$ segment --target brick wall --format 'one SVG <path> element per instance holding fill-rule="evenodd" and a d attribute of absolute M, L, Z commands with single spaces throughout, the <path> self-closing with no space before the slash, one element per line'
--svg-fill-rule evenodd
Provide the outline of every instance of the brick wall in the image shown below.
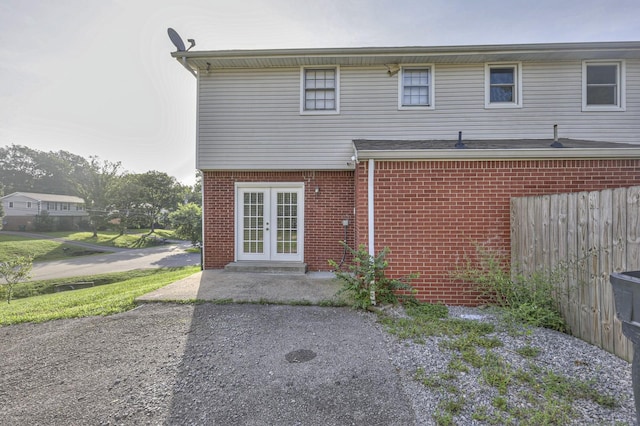
<path fill-rule="evenodd" d="M 449 304 L 473 305 L 477 303 L 476 295 L 469 292 L 467 286 L 451 279 L 449 275 L 456 263 L 466 254 L 473 253 L 473 242 L 509 251 L 510 239 L 510 197 L 595 190 L 636 185 L 640 185 L 640 160 L 531 160 L 527 161 L 381 161 L 375 163 L 375 237 L 376 253 L 386 246 L 390 248 L 390 272 L 394 277 L 419 272 L 421 277 L 412 283 L 419 292 L 420 299 L 427 301 L 442 301 Z M 361 162 L 356 172 L 357 242 L 367 244 L 367 162 Z"/>
<path fill-rule="evenodd" d="M 343 249 L 339 242 L 344 239 L 343 219 L 351 221 L 348 230 L 348 241 L 351 246 L 354 242 L 353 220 L 354 194 L 354 172 L 347 171 L 256 172 L 234 172 L 230 171 L 218 172 L 209 171 L 203 173 L 204 218 L 205 228 L 205 269 L 222 268 L 228 263 L 234 261 L 234 246 L 235 182 L 305 182 L 305 260 L 310 271 L 329 270 L 327 259 L 341 260 L 343 253 Z M 316 187 L 320 190 L 315 192 Z"/>

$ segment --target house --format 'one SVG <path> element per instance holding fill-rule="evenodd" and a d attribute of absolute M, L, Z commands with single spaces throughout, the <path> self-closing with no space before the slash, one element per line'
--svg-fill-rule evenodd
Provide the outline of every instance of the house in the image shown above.
<path fill-rule="evenodd" d="M 88 214 L 85 210 L 84 200 L 76 196 L 22 192 L 15 192 L 0 198 L 5 215 L 2 219 L 2 230 L 27 231 L 36 230 L 38 221 L 45 221 L 44 225 L 51 229 L 69 230 L 76 229 L 84 221 L 88 221 Z"/>
<path fill-rule="evenodd" d="M 399 276 L 417 272 L 421 276 L 412 282 L 422 300 L 471 305 L 477 302 L 464 283 L 453 281 L 450 274 L 456 263 L 472 251 L 476 243 L 508 252 L 510 241 L 510 197 L 592 190 L 640 184 L 640 42 L 577 43 L 436 47 L 353 48 L 205 51 L 177 51 L 171 54 L 197 78 L 197 168 L 203 172 L 204 268 L 218 268 L 250 262 L 299 263 L 314 271 L 329 270 L 327 259 L 342 260 L 344 238 L 352 247 L 365 244 L 373 254 L 389 246 L 390 275 Z"/>

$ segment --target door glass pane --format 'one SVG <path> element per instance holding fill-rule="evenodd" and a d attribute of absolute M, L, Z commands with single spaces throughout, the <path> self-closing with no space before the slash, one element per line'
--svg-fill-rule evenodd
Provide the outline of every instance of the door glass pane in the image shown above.
<path fill-rule="evenodd" d="M 277 236 L 276 249 L 278 254 L 293 254 L 297 253 L 297 192 L 279 192 L 277 196 L 277 216 L 276 220 L 277 226 Z"/>
<path fill-rule="evenodd" d="M 255 253 L 257 254 L 264 253 L 264 238 L 263 223 L 264 201 L 264 194 L 259 192 L 245 193 L 243 198 L 244 204 L 243 213 L 244 211 L 243 224 L 243 249 L 245 253 Z"/>

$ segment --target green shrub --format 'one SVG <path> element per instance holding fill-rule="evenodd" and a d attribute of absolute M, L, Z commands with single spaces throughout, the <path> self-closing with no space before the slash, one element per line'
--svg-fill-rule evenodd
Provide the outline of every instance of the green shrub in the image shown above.
<path fill-rule="evenodd" d="M 385 259 L 390 250 L 386 247 L 376 256 L 370 255 L 365 245 L 361 245 L 355 250 L 342 243 L 353 257 L 352 263 L 347 266 L 347 270 L 341 270 L 339 263 L 329 259 L 330 266 L 334 268 L 337 277 L 345 283 L 339 293 L 345 292 L 353 298 L 353 308 L 366 309 L 375 304 L 396 304 L 402 300 L 412 299 L 414 291 L 409 283 L 417 274 L 397 279 L 387 277 L 385 271 L 388 267 L 388 263 Z M 409 294 L 396 293 L 402 291 Z"/>
<path fill-rule="evenodd" d="M 558 284 L 566 279 L 566 267 L 561 265 L 550 271 L 546 270 L 538 271 L 528 274 L 510 272 L 508 259 L 498 251 L 475 244 L 475 257 L 466 257 L 462 263 L 458 265 L 452 275 L 456 279 L 471 283 L 473 291 L 479 293 L 479 298 L 491 305 L 505 308 L 507 316 L 530 325 L 548 328 L 562 332 L 566 332 L 566 324 L 559 311 L 556 299 Z"/>

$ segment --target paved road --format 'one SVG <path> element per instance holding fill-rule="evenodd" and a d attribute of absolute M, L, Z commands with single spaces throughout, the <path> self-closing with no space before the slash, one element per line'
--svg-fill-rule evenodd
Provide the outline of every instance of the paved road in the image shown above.
<path fill-rule="evenodd" d="M 46 238 L 65 243 L 102 251 L 109 251 L 113 253 L 72 258 L 56 261 L 34 263 L 31 275 L 31 280 L 36 280 L 71 277 L 116 272 L 120 272 L 137 269 L 147 269 L 165 267 L 174 267 L 194 265 L 200 265 L 200 253 L 188 253 L 184 251 L 192 245 L 186 242 L 142 249 L 126 249 L 101 246 L 42 235 L 19 232 L 2 231 L 2 233 L 41 238 Z"/>
<path fill-rule="evenodd" d="M 184 250 L 192 246 L 187 243 L 181 244 L 142 249 L 134 249 L 107 254 L 79 257 L 56 261 L 34 263 L 31 276 L 33 280 L 59 278 L 126 271 L 137 269 L 144 269 L 166 267 L 174 267 L 200 264 L 200 253 L 188 253 Z"/>

